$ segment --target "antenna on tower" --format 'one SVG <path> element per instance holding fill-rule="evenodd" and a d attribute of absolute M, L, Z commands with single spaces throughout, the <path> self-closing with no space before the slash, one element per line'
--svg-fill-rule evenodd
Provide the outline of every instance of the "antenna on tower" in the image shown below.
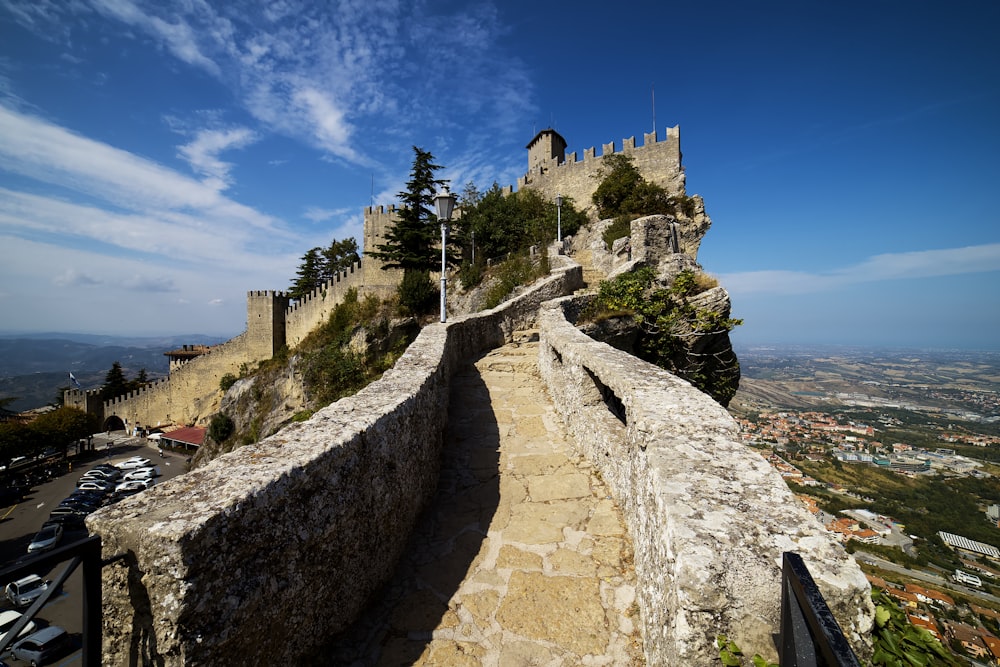
<path fill-rule="evenodd" d="M 371 180 L 371 186 L 370 205 L 373 209 L 375 205 L 374 196 L 374 173 L 372 173 Z"/>
<path fill-rule="evenodd" d="M 652 128 L 654 135 L 656 131 L 655 108 L 655 84 L 651 84 L 651 90 L 652 112 Z"/>

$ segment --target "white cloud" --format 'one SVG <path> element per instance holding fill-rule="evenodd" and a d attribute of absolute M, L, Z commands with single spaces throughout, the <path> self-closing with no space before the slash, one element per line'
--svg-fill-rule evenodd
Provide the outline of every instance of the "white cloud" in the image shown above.
<path fill-rule="evenodd" d="M 340 216 L 355 214 L 356 212 L 354 208 L 349 208 L 329 209 L 317 207 L 308 207 L 303 214 L 303 217 L 313 222 L 324 222 Z"/>
<path fill-rule="evenodd" d="M 158 216 L 194 211 L 232 229 L 237 229 L 248 225 L 286 239 L 290 236 L 279 221 L 220 195 L 218 191 L 161 165 L 108 145 L 78 135 L 38 118 L 19 113 L 0 105 L 0 164 L 8 170 L 48 184 L 70 189 L 91 198 L 99 199 L 118 207 L 137 212 L 149 212 Z"/>
<path fill-rule="evenodd" d="M 205 70 L 216 77 L 221 73 L 217 64 L 202 52 L 199 42 L 199 33 L 183 18 L 174 14 L 169 20 L 152 13 L 157 4 L 141 8 L 138 4 L 127 0 L 91 0 L 93 7 L 98 11 L 161 40 L 174 56 L 186 63 Z M 193 11 L 201 8 L 203 16 L 210 17 L 213 23 L 223 22 L 226 20 L 212 14 L 207 6 L 200 3 L 187 3 L 188 8 Z M 173 13 L 168 10 L 163 12 L 169 15 Z"/>
<path fill-rule="evenodd" d="M 219 154 L 227 150 L 244 148 L 258 139 L 257 135 L 249 128 L 234 128 L 226 130 L 203 130 L 198 132 L 194 140 L 178 148 L 179 155 L 189 163 L 194 171 L 204 176 L 203 184 L 214 190 L 221 191 L 231 186 L 230 171 L 233 165 L 219 159 Z"/>
<path fill-rule="evenodd" d="M 761 294 L 806 294 L 833 290 L 844 286 L 888 280 L 917 279 L 985 272 L 1000 271 L 1000 243 L 955 248 L 876 255 L 858 264 L 824 273 L 815 273 L 775 270 L 742 272 L 719 275 L 721 282 L 732 295 Z"/>

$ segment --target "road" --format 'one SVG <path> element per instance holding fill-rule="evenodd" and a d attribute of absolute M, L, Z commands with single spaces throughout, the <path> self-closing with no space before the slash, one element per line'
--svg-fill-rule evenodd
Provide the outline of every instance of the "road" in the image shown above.
<path fill-rule="evenodd" d="M 108 439 L 103 434 L 95 436 L 96 452 L 88 452 L 82 460 L 71 457 L 72 470 L 32 489 L 19 505 L 0 508 L 0 568 L 5 568 L 26 554 L 27 545 L 55 507 L 75 489 L 77 481 L 86 471 L 103 462 L 115 463 L 136 455 L 145 456 L 160 468 L 162 475 L 157 481 L 162 482 L 186 471 L 186 458 L 179 454 L 167 452 L 160 459 L 156 449 L 141 438 L 127 438 L 120 432 L 112 435 L 113 444 L 109 450 L 103 446 Z M 67 581 L 62 590 L 52 598 L 35 619 L 38 626 L 57 625 L 66 628 L 79 647 L 82 625 L 82 577 L 78 569 Z M 84 529 L 65 533 L 62 544 L 86 537 L 87 531 Z M 79 650 L 54 664 L 64 665 L 79 664 Z M 43 578 L 53 579 L 66 567 L 63 563 Z M 12 608 L 5 598 L 0 601 L 0 609 Z M 6 660 L 15 666 L 20 662 Z M 9 582 L 2 580 L 0 588 Z"/>
<path fill-rule="evenodd" d="M 865 552 L 858 551 L 853 554 L 855 559 L 860 562 L 864 562 L 879 568 L 905 575 L 911 578 L 931 583 L 938 587 L 960 593 L 969 597 L 982 599 L 1000 605 L 1000 597 L 975 589 L 963 586 L 943 577 L 921 570 L 909 569 Z"/>

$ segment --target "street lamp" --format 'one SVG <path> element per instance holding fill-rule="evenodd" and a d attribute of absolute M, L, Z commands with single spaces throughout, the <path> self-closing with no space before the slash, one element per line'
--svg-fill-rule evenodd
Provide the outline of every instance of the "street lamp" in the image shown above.
<path fill-rule="evenodd" d="M 441 276 L 440 299 L 440 323 L 446 323 L 446 273 L 447 267 L 446 248 L 448 227 L 457 198 L 448 191 L 447 185 L 444 190 L 436 195 L 434 199 L 437 216 L 440 221 L 441 237 Z"/>
<path fill-rule="evenodd" d="M 561 243 L 561 212 L 562 198 L 561 194 L 557 194 L 555 201 L 557 208 L 557 242 Z"/>

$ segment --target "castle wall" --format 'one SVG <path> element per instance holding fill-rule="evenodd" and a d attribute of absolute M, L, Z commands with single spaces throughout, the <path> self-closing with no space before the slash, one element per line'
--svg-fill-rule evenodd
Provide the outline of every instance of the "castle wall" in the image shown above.
<path fill-rule="evenodd" d="M 353 288 L 359 291 L 359 297 L 369 292 L 366 282 L 363 264 L 359 262 L 353 264 L 349 269 L 340 273 L 333 279 L 289 307 L 285 314 L 285 334 L 288 347 L 294 349 L 315 328 L 328 320 L 334 308 L 342 302 L 347 292 Z M 372 260 L 365 258 L 365 264 Z"/>
<path fill-rule="evenodd" d="M 367 288 L 382 296 L 390 296 L 395 293 L 396 288 L 402 280 L 403 270 L 386 270 L 382 268 L 384 263 L 369 254 L 377 249 L 377 245 L 384 242 L 387 230 L 397 221 L 397 209 L 395 205 L 391 205 L 387 208 L 380 205 L 364 208 L 363 245 L 364 254 L 362 259 L 364 282 Z"/>
<path fill-rule="evenodd" d="M 553 199 L 557 194 L 572 197 L 577 208 L 582 209 L 591 205 L 591 196 L 600 181 L 600 172 L 604 157 L 611 154 L 620 153 L 631 156 L 636 166 L 647 180 L 662 186 L 671 194 L 685 195 L 685 177 L 682 164 L 679 127 L 666 128 L 666 137 L 658 142 L 656 132 L 645 134 L 643 146 L 636 146 L 634 136 L 624 140 L 621 149 L 616 150 L 613 142 L 603 145 L 601 156 L 596 156 L 594 147 L 584 150 L 583 159 L 578 161 L 576 152 L 569 153 L 561 163 L 559 158 L 537 159 L 535 164 L 530 164 L 528 173 L 517 181 L 517 189 L 530 188 L 537 190 L 547 199 Z"/>
<path fill-rule="evenodd" d="M 726 634 L 749 655 L 757 653 L 774 660 L 774 637 L 780 625 L 782 552 L 793 551 L 800 553 L 845 634 L 860 657 L 872 654 L 867 642 L 874 615 L 869 586 L 859 567 L 828 531 L 814 519 L 762 457 L 739 442 L 736 422 L 719 404 L 670 373 L 586 336 L 571 323 L 590 297 L 570 297 L 543 304 L 539 319 L 539 368 L 557 410 L 584 455 L 597 466 L 622 509 L 633 545 L 647 663 L 651 665 L 717 665 L 716 634 Z"/>
<path fill-rule="evenodd" d="M 530 291 L 493 310 L 426 327 L 393 368 L 365 389 L 258 443 L 244 446 L 202 467 L 89 515 L 87 528 L 101 536 L 104 555 L 127 554 L 103 568 L 103 664 L 215 665 L 245 665 L 249 655 L 276 664 L 296 664 L 349 624 L 391 576 L 422 508 L 435 492 L 452 374 L 465 362 L 510 339 L 514 331 L 533 326 L 541 302 L 582 287 L 581 268 L 555 256 L 552 263 L 564 266 Z"/>
<path fill-rule="evenodd" d="M 174 370 L 169 377 L 154 382 L 146 387 L 105 403 L 103 409 L 105 418 L 114 415 L 122 418 L 129 425 L 154 426 L 158 424 L 187 424 L 204 423 L 217 409 L 221 398 L 220 381 L 225 374 L 239 375 L 242 364 L 268 359 L 271 355 L 261 356 L 262 347 L 259 341 L 251 341 L 249 334 L 245 333 L 213 348 L 205 354 L 191 360 Z"/>

